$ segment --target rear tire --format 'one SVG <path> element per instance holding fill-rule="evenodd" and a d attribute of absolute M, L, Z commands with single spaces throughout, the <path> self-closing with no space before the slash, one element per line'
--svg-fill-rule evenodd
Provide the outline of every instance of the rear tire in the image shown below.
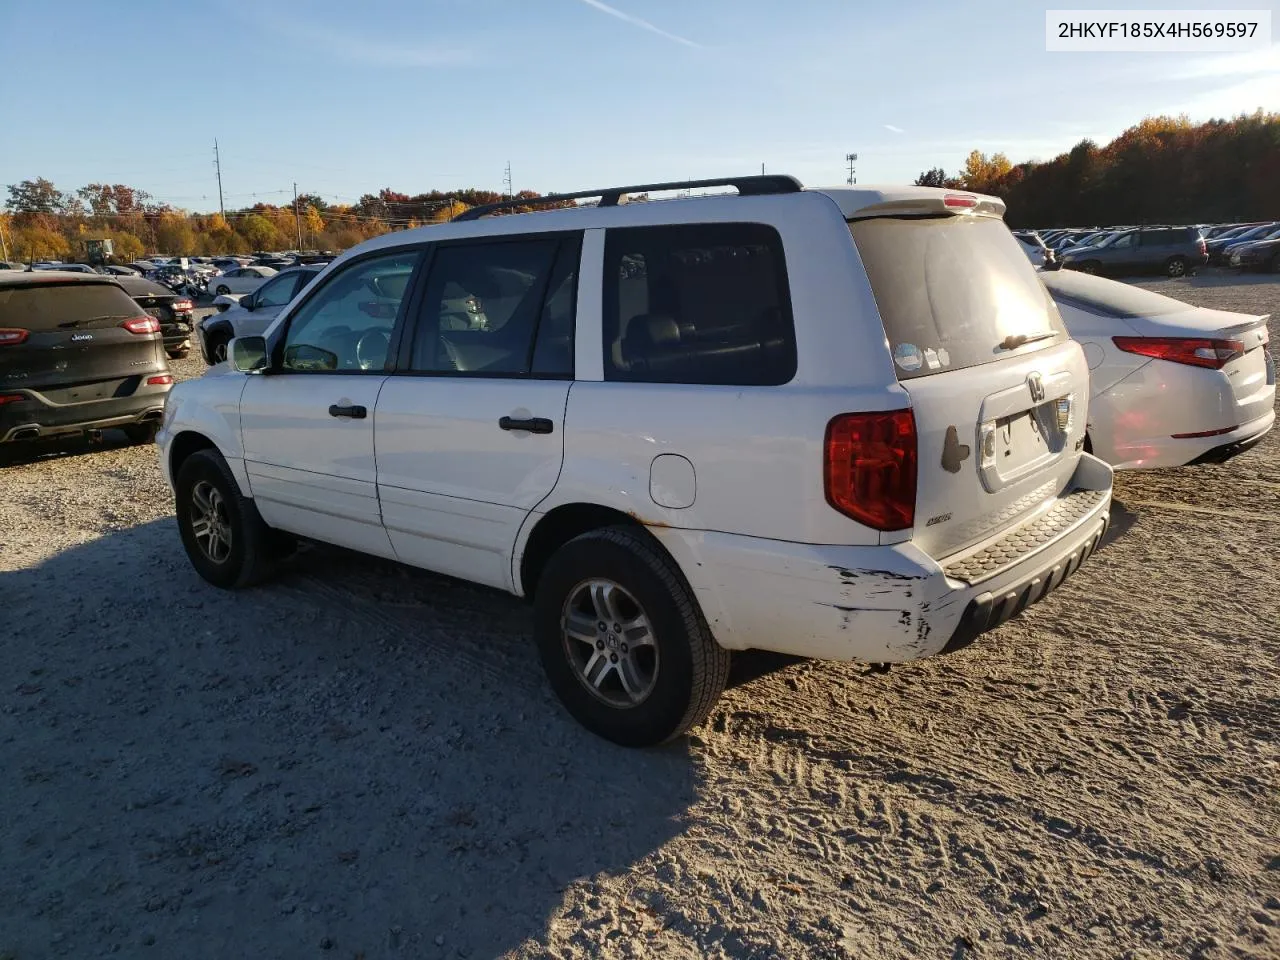
<path fill-rule="evenodd" d="M 180 535 L 188 557 L 198 573 L 211 584 L 225 589 L 245 587 L 262 581 L 274 572 L 278 553 L 273 540 L 273 532 L 261 518 L 252 500 L 243 496 L 224 459 L 215 450 L 201 450 L 191 455 L 179 468 L 175 490 L 175 506 Z"/>
<path fill-rule="evenodd" d="M 230 294 L 230 288 L 224 285 L 220 285 L 216 287 L 215 292 L 216 295 L 226 295 Z"/>
<path fill-rule="evenodd" d="M 167 355 L 169 359 L 185 359 L 189 354 L 191 348 L 184 348 L 179 350 L 169 351 L 168 350 Z"/>
<path fill-rule="evenodd" d="M 706 719 L 726 685 L 730 654 L 715 642 L 694 596 L 672 560 L 644 533 L 619 525 L 591 531 L 567 543 L 553 555 L 538 582 L 535 600 L 535 636 L 547 679 L 569 713 L 591 732 L 626 747 L 651 746 L 675 739 Z"/>
<path fill-rule="evenodd" d="M 1165 264 L 1165 275 L 1171 278 L 1179 278 L 1185 276 L 1188 271 L 1188 264 L 1186 259 L 1180 256 L 1176 256 L 1168 259 Z"/>
<path fill-rule="evenodd" d="M 130 424 L 122 428 L 130 442 L 136 445 L 146 445 L 154 443 L 159 425 L 154 423 Z"/>

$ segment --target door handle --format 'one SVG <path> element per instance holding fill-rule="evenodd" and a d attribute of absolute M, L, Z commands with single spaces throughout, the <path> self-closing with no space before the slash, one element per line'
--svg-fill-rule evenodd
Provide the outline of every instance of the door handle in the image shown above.
<path fill-rule="evenodd" d="M 553 432 L 553 421 L 546 418 L 515 419 L 508 416 L 502 416 L 498 422 L 501 429 L 511 431 L 521 430 L 537 434 L 549 434 Z"/>
<path fill-rule="evenodd" d="M 359 405 L 344 406 L 332 405 L 328 409 L 329 415 L 336 418 L 363 419 L 367 418 L 367 411 L 366 407 Z"/>

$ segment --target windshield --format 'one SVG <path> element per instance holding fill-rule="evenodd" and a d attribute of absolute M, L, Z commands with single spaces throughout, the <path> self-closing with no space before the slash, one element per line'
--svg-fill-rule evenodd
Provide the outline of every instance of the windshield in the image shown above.
<path fill-rule="evenodd" d="M 1041 347 L 1066 338 L 1066 332 L 1054 303 L 1003 221 L 986 217 L 948 216 L 924 218 L 875 218 L 850 222 L 850 229 L 868 275 L 893 354 L 899 381 L 999 360 L 1022 343 L 1041 341 Z"/>
<path fill-rule="evenodd" d="M 1253 228 L 1232 238 L 1232 241 L 1245 241 L 1259 238 L 1268 231 L 1274 229 L 1274 225 L 1270 224 Z"/>

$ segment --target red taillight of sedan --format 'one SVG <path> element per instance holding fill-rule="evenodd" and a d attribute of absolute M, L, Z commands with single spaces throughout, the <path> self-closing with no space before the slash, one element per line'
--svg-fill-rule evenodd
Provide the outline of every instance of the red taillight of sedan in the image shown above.
<path fill-rule="evenodd" d="M 1119 337 L 1112 337 L 1116 347 L 1123 351 L 1182 364 L 1214 369 L 1220 369 L 1228 363 L 1244 355 L 1244 345 L 1241 341 L 1192 338 Z"/>
<path fill-rule="evenodd" d="M 194 304 L 192 300 L 188 299 L 180 299 L 174 301 L 172 304 L 172 309 L 176 312 L 191 312 L 194 308 Z"/>

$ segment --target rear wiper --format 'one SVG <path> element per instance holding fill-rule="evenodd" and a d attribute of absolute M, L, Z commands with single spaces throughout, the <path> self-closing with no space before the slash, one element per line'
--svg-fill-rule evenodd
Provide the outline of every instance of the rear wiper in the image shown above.
<path fill-rule="evenodd" d="M 1009 335 L 997 345 L 997 349 L 1002 350 L 1010 350 L 1031 343 L 1046 339 L 1052 338 L 1056 336 L 1056 332 L 1050 331 L 1042 333 L 1028 335 L 1024 334 Z"/>

